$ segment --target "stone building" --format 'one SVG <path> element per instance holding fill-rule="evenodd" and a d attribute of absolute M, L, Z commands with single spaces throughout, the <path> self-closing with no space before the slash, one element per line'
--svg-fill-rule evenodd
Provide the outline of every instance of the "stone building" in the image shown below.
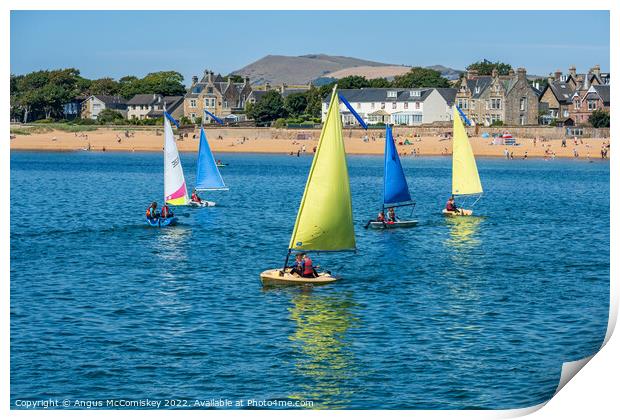
<path fill-rule="evenodd" d="M 477 124 L 488 126 L 501 120 L 506 125 L 538 125 L 538 92 L 527 79 L 525 68 L 519 68 L 516 73 L 512 69 L 507 76 L 500 76 L 495 68 L 490 76 L 479 76 L 476 71 L 468 71 L 457 85 L 457 91 L 455 101 L 467 116 Z"/>
<path fill-rule="evenodd" d="M 573 102 L 576 93 L 582 86 L 587 86 L 587 88 L 582 90 L 582 94 L 586 92 L 591 86 L 604 85 L 609 85 L 610 77 L 610 73 L 602 73 L 599 65 L 595 65 L 589 72 L 580 74 L 576 72 L 575 66 L 569 66 L 568 73 L 563 74 L 561 70 L 558 70 L 548 77 L 548 81 L 539 98 L 540 123 L 547 125 L 554 121 L 562 125 L 570 118 L 569 123 L 577 122 L 571 116 L 571 111 L 574 111 Z"/>
<path fill-rule="evenodd" d="M 127 115 L 127 107 L 126 100 L 120 96 L 100 95 L 91 95 L 82 102 L 81 103 L 81 111 L 80 109 L 81 118 L 97 119 L 100 112 L 106 109 L 110 109 L 119 112 L 125 119 Z"/>
<path fill-rule="evenodd" d="M 184 115 L 193 121 L 198 117 L 205 118 L 204 109 L 220 118 L 232 119 L 239 120 L 241 115 L 243 115 L 246 102 L 252 90 L 248 76 L 245 78 L 243 83 L 233 83 L 231 78 L 225 79 L 219 74 L 215 75 L 213 71 L 205 70 L 202 79 L 199 80 L 197 76 L 192 77 L 192 84 L 188 90 L 183 103 Z"/>

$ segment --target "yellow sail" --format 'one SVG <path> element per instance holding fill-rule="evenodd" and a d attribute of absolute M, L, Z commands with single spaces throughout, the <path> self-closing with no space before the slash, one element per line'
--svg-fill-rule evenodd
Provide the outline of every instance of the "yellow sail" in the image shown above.
<path fill-rule="evenodd" d="M 329 251 L 354 250 L 356 246 L 355 241 L 350 188 L 339 107 L 339 101 L 334 87 L 327 115 L 312 164 L 288 249 L 311 251 Z"/>
<path fill-rule="evenodd" d="M 453 158 L 452 175 L 452 194 L 457 195 L 479 194 L 483 192 L 472 148 L 470 144 L 462 121 L 455 104 L 453 119 L 453 150 L 452 154 Z"/>

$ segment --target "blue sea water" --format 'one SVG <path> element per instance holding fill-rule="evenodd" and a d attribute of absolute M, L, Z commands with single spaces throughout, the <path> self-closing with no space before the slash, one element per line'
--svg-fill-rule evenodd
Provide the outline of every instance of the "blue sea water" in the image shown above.
<path fill-rule="evenodd" d="M 174 228 L 158 229 L 146 227 L 143 217 L 147 204 L 162 197 L 162 156 L 158 153 L 59 153 L 11 152 L 11 407 L 19 400 L 58 399 L 177 399 L 190 401 L 211 399 L 312 400 L 315 408 L 404 409 L 519 408 L 549 400 L 557 386 L 562 363 L 594 354 L 602 343 L 607 325 L 609 298 L 609 170 L 608 162 L 477 159 L 486 196 L 475 206 L 477 217 L 460 220 L 445 219 L 440 213 L 452 187 L 450 158 L 402 158 L 416 207 L 417 228 L 379 232 L 362 228 L 377 212 L 382 196 L 382 156 L 352 156 L 348 157 L 358 251 L 354 254 L 319 254 L 314 260 L 345 278 L 331 285 L 309 289 L 290 288 L 262 289 L 258 273 L 282 264 L 312 157 L 230 154 L 217 156 L 231 165 L 221 170 L 230 191 L 206 194 L 204 198 L 219 202 L 217 208 L 177 209 L 182 224 Z M 189 187 L 193 184 L 196 160 L 194 154 L 181 155 Z"/>

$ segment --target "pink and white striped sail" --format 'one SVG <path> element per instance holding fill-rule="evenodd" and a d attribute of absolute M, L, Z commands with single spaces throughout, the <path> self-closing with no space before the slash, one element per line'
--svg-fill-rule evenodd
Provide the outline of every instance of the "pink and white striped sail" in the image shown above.
<path fill-rule="evenodd" d="M 165 116 L 164 118 L 164 188 L 165 202 L 169 204 L 179 206 L 189 204 L 189 199 L 182 167 L 178 150 L 170 122 Z"/>

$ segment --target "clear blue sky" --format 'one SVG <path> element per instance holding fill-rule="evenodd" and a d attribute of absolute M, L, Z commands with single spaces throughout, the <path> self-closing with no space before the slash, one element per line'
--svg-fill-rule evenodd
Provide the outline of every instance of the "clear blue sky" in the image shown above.
<path fill-rule="evenodd" d="M 176 70 L 184 75 L 186 83 L 207 68 L 226 74 L 266 55 L 300 55 L 312 53 L 343 55 L 395 64 L 424 65 L 440 64 L 462 70 L 469 64 L 484 58 L 507 62 L 516 67 L 526 67 L 529 74 L 545 75 L 559 68 L 564 71 L 573 63 L 580 73 L 599 63 L 604 71 L 609 71 L 609 13 L 605 11 L 362 11 L 251 11 L 245 12 L 225 11 L 11 11 L 11 73 L 20 74 L 35 70 L 70 67 L 78 68 L 84 77 L 95 78 L 107 76 L 117 78 L 127 75 L 143 76 L 151 71 Z"/>

